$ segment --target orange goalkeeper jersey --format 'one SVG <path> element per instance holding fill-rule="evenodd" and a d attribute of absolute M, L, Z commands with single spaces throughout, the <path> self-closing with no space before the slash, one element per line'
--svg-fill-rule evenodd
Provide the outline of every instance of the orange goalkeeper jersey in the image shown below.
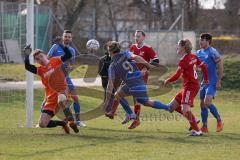
<path fill-rule="evenodd" d="M 46 102 L 55 104 L 57 101 L 58 93 L 63 93 L 66 91 L 67 87 L 67 85 L 64 73 L 63 72 L 61 66 L 63 63 L 60 57 L 53 57 L 46 66 L 39 66 L 37 69 L 37 73 L 41 78 L 43 86 L 44 84 L 45 92 L 45 98 Z"/>

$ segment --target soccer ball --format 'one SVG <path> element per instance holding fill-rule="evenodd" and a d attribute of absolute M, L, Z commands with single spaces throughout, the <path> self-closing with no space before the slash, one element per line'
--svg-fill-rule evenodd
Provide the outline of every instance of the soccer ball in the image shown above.
<path fill-rule="evenodd" d="M 101 46 L 100 45 L 98 41 L 94 39 L 91 39 L 87 41 L 86 46 L 87 49 L 92 52 L 93 51 L 99 50 L 97 49 Z"/>

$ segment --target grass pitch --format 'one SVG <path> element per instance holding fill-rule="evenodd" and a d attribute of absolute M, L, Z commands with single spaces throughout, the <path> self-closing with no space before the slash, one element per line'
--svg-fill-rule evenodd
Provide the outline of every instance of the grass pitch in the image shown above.
<path fill-rule="evenodd" d="M 66 160 L 64 159 L 77 160 L 81 159 L 88 160 L 112 160 L 119 159 L 154 160 L 184 160 L 188 159 L 201 160 L 226 160 L 239 159 L 240 155 L 240 115 L 240 110 L 239 106 L 240 98 L 240 93 L 235 91 L 222 91 L 218 93 L 215 103 L 218 107 L 225 125 L 223 133 L 215 133 L 216 121 L 209 113 L 209 133 L 201 137 L 187 137 L 188 122 L 177 114 L 173 114 L 148 108 L 143 108 L 141 117 L 142 121 L 140 126 L 134 130 L 128 130 L 127 127 L 120 124 L 123 115 L 121 113 L 112 120 L 107 119 L 103 116 L 85 122 L 88 126 L 80 129 L 80 134 L 76 134 L 64 135 L 61 128 L 47 129 L 42 129 L 38 128 L 28 129 L 24 127 L 25 121 L 25 110 L 24 105 L 25 97 L 25 93 L 21 91 L 1 91 L 0 100 L 0 160 Z M 86 111 L 94 108 L 101 103 L 101 99 L 95 99 L 93 94 L 91 97 L 79 96 L 81 104 L 81 110 Z M 42 90 L 36 90 L 35 95 L 35 125 L 39 115 L 39 107 L 44 95 Z M 169 102 L 179 89 L 174 89 L 170 93 L 157 97 L 153 99 L 159 99 L 165 103 Z M 194 112 L 199 117 L 200 111 L 198 97 L 196 97 Z"/>

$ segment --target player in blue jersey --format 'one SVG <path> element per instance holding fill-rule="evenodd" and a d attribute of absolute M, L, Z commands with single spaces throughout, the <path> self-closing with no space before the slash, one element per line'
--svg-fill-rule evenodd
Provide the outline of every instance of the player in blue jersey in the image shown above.
<path fill-rule="evenodd" d="M 216 49 L 211 46 L 212 39 L 212 35 L 208 33 L 204 33 L 200 35 L 200 47 L 201 49 L 196 52 L 196 54 L 202 62 L 203 61 L 207 66 L 209 84 L 205 87 L 202 82 L 201 85 L 200 91 L 201 107 L 201 114 L 203 126 L 201 127 L 202 132 L 208 132 L 207 119 L 208 121 L 208 108 L 210 111 L 216 119 L 217 121 L 217 127 L 216 132 L 220 132 L 223 128 L 223 124 L 220 116 L 216 107 L 212 102 L 213 99 L 216 95 L 216 90 L 221 88 L 221 81 L 223 73 L 223 63 L 219 53 Z"/>
<path fill-rule="evenodd" d="M 63 46 L 67 46 L 72 55 L 72 57 L 68 62 L 64 63 L 65 67 L 67 70 L 71 70 L 73 64 L 75 59 L 75 52 L 74 48 L 71 47 L 70 44 L 72 41 L 72 32 L 69 30 L 64 30 L 62 37 L 62 42 L 55 43 L 51 48 L 47 55 L 49 59 L 53 57 L 60 56 L 61 56 L 64 54 L 65 54 L 63 50 Z M 87 125 L 81 121 L 80 118 L 80 105 L 77 94 L 76 93 L 74 85 L 69 75 L 67 75 L 66 78 L 67 84 L 72 96 L 73 102 L 74 100 L 73 107 L 75 112 L 76 118 L 76 122 L 78 126 L 84 127 Z"/>
<path fill-rule="evenodd" d="M 107 89 L 107 94 L 106 99 L 104 103 L 104 107 L 105 106 L 109 105 L 109 101 L 114 87 L 114 82 L 120 80 L 125 84 L 121 85 L 115 93 L 115 99 L 120 100 L 124 97 L 132 95 L 136 101 L 146 106 L 149 106 L 153 108 L 160 109 L 169 110 L 169 106 L 165 105 L 158 101 L 153 101 L 148 99 L 147 90 L 146 84 L 143 79 L 145 72 L 149 72 L 145 69 L 140 71 L 134 62 L 141 63 L 144 65 L 149 69 L 153 67 L 155 67 L 148 63 L 141 57 L 137 55 L 134 55 L 132 52 L 128 51 L 124 52 L 120 52 L 120 47 L 119 43 L 114 41 L 110 41 L 108 44 L 108 50 L 112 58 L 112 62 L 109 68 L 109 75 L 108 73 L 109 79 Z M 130 107 L 127 101 L 126 100 L 124 104 L 120 103 L 125 107 L 130 108 Z"/>
<path fill-rule="evenodd" d="M 112 95 L 110 102 L 108 106 L 108 108 L 104 108 L 105 112 L 105 116 L 110 117 L 108 118 L 113 119 L 116 111 L 112 112 L 111 109 L 112 111 L 113 106 L 116 106 L 116 110 L 119 103 L 122 104 L 122 106 L 125 112 L 126 112 L 126 116 L 124 120 L 120 123 L 124 124 L 128 123 L 131 120 L 135 120 L 136 118 L 136 114 L 132 112 L 131 108 L 125 107 L 127 105 L 124 105 L 126 103 L 126 99 L 123 98 L 119 101 L 118 102 L 115 98 L 114 100 L 114 95 Z M 106 90 L 108 82 L 108 70 L 111 63 L 111 58 L 107 50 L 107 43 L 106 45 L 105 43 L 104 48 L 106 51 L 105 56 L 101 58 L 99 64 L 99 68 L 98 72 L 102 79 L 102 85 L 104 89 L 104 101 L 106 97 Z M 118 88 L 121 84 L 121 80 L 117 81 L 116 80 L 114 84 L 114 88 L 113 92 L 118 89 Z"/>

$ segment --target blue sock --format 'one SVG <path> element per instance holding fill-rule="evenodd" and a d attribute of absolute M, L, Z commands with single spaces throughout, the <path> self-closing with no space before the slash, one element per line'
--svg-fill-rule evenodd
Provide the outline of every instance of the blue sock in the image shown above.
<path fill-rule="evenodd" d="M 75 114 L 80 114 L 80 104 L 76 102 L 74 102 L 73 105 Z"/>
<path fill-rule="evenodd" d="M 125 98 L 121 98 L 120 101 L 120 103 L 127 114 L 129 114 L 129 115 L 133 113 L 126 99 Z"/>
<path fill-rule="evenodd" d="M 169 106 L 162 103 L 158 101 L 154 101 L 153 108 L 158 109 L 160 109 L 169 110 Z"/>
<path fill-rule="evenodd" d="M 206 107 L 201 107 L 201 115 L 203 126 L 203 127 L 207 127 L 208 113 L 208 108 Z"/>
<path fill-rule="evenodd" d="M 173 107 L 172 104 L 174 102 L 171 102 L 167 104 L 168 108 L 171 109 Z"/>
<path fill-rule="evenodd" d="M 215 118 L 216 118 L 218 122 L 221 122 L 221 119 L 216 107 L 214 104 L 211 104 L 209 107 L 210 111 Z"/>

